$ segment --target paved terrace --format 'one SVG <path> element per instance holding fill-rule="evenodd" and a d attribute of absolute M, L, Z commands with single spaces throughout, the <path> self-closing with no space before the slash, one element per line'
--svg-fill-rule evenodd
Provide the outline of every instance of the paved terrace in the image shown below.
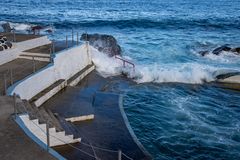
<path fill-rule="evenodd" d="M 33 61 L 31 60 L 23 59 L 19 58 L 10 62 L 0 65 L 0 93 L 2 96 L 5 92 L 5 83 L 4 76 L 5 74 L 6 83 L 8 88 L 11 84 L 11 71 L 9 70 L 12 70 L 12 79 L 13 83 L 17 82 L 17 81 L 21 80 L 29 75 L 33 73 L 34 69 Z M 35 66 L 35 71 L 36 71 L 42 68 L 48 64 L 48 62 L 36 61 L 34 62 Z"/>
<path fill-rule="evenodd" d="M 15 42 L 20 42 L 32 39 L 41 37 L 41 35 L 27 34 L 16 33 L 15 36 Z M 0 32 L 0 35 L 2 35 L 6 36 L 9 41 L 14 41 L 14 35 L 15 34 L 11 33 Z"/>
<path fill-rule="evenodd" d="M 37 144 L 24 133 L 24 132 L 18 125 L 14 120 L 12 115 L 14 112 L 13 102 L 13 98 L 11 97 L 4 96 L 0 96 L 0 149 L 0 159 L 3 160 L 53 160 L 56 158 L 52 156 L 45 150 L 44 150 Z"/>

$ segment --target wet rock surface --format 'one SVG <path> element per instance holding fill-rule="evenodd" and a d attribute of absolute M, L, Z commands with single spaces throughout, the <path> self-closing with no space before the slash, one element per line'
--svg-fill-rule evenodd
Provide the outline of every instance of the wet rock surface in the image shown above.
<path fill-rule="evenodd" d="M 105 53 L 111 57 L 115 55 L 121 55 L 122 49 L 121 51 L 121 47 L 118 44 L 116 39 L 111 35 L 101 34 L 87 34 L 85 33 L 81 35 L 81 40 L 88 41 L 90 42 L 88 43 L 94 47 L 94 48 L 98 49 L 98 51 Z"/>
<path fill-rule="evenodd" d="M 208 55 L 209 54 L 220 55 L 224 52 L 227 52 L 237 54 L 235 55 L 240 55 L 240 47 L 236 47 L 234 49 L 234 47 L 232 48 L 227 45 L 223 45 L 223 46 L 218 47 L 211 51 L 206 50 L 204 51 L 199 51 L 198 53 L 202 56 Z"/>

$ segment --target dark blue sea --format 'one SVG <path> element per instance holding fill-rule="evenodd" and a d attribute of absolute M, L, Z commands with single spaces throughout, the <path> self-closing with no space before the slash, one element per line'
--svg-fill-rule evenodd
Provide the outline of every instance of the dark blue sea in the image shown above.
<path fill-rule="evenodd" d="M 240 57 L 230 53 L 224 53 L 219 56 L 211 55 L 203 57 L 198 54 L 199 51 L 211 50 L 222 45 L 228 44 L 233 47 L 240 47 L 240 0 L 138 0 L 95 0 L 9 0 L 1 0 L 0 5 L 0 24 L 8 21 L 19 31 L 26 30 L 31 24 L 48 25 L 56 29 L 51 38 L 55 40 L 64 40 L 66 33 L 70 35 L 72 29 L 79 32 L 111 34 L 117 39 L 123 51 L 123 56 L 136 64 L 136 74 L 133 79 L 136 83 L 127 87 L 118 88 L 124 95 L 124 107 L 132 128 L 140 141 L 156 160 L 161 159 L 219 159 L 236 160 L 240 159 L 240 92 L 206 84 L 214 79 L 214 72 L 224 69 L 239 70 L 240 64 Z M 119 74 L 119 66 L 115 65 L 101 57 L 95 57 L 99 72 L 104 76 L 114 76 Z"/>

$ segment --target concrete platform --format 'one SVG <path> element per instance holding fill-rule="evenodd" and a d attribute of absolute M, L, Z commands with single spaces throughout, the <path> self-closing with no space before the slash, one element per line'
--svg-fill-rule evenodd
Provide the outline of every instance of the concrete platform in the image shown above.
<path fill-rule="evenodd" d="M 27 136 L 24 132 L 17 124 L 13 119 L 12 117 L 12 113 L 14 113 L 13 104 L 13 99 L 12 97 L 0 96 L 0 149 L 0 159 L 3 160 L 52 160 L 57 159 L 51 155 L 45 150 L 44 150 Z"/>
<path fill-rule="evenodd" d="M 47 54 L 50 54 L 50 51 L 52 47 L 52 44 L 49 44 L 45 45 L 38 47 L 28 50 L 24 51 L 26 52 L 37 53 Z M 54 44 L 55 48 L 55 52 L 58 52 L 63 50 L 67 48 L 66 43 L 65 41 L 55 41 Z M 72 47 L 72 46 L 76 45 L 76 42 L 75 42 L 72 44 L 69 40 L 68 44 L 68 48 Z"/>
<path fill-rule="evenodd" d="M 4 74 L 8 74 L 6 76 L 7 84 L 8 88 L 11 84 L 9 83 L 11 82 L 10 77 L 10 69 L 12 69 L 13 79 L 13 83 L 14 83 L 24 78 L 33 73 L 33 62 L 32 60 L 22 59 L 19 58 L 7 63 L 0 65 L 0 94 L 1 96 L 4 92 Z M 48 64 L 48 62 L 35 61 L 35 69 L 36 71 L 42 68 Z"/>
<path fill-rule="evenodd" d="M 121 99 L 118 94 L 108 93 L 103 92 L 105 87 L 109 82 L 105 79 L 96 75 L 96 72 L 92 72 L 89 76 L 85 78 L 79 86 L 75 87 L 68 87 L 48 101 L 43 106 L 64 117 L 68 117 L 81 114 L 94 113 L 94 119 L 92 120 L 74 123 L 74 127 L 77 131 L 77 133 L 82 139 L 81 143 L 77 144 L 74 144 L 74 146 L 91 155 L 94 155 L 101 159 L 108 160 L 117 159 L 118 154 L 117 151 L 120 150 L 125 154 L 133 159 L 141 160 L 142 159 L 151 159 L 150 155 L 146 152 L 133 133 L 121 106 Z M 96 159 L 95 158 L 69 146 L 63 146 L 53 148 L 69 160 L 81 159 L 88 160 Z M 108 151 L 97 148 L 98 147 L 114 150 L 112 151 Z M 122 156 L 123 160 L 127 159 L 126 157 Z M 92 148 L 90 144 L 95 147 Z"/>
<path fill-rule="evenodd" d="M 51 110 L 54 113 L 58 113 L 58 115 L 65 118 L 65 119 L 74 117 L 78 117 L 87 115 L 91 115 L 95 113 L 94 112 L 92 106 L 93 96 L 93 92 L 89 91 L 90 90 L 82 91 L 81 93 L 80 88 L 76 87 L 67 87 L 61 91 L 45 103 L 41 106 Z"/>

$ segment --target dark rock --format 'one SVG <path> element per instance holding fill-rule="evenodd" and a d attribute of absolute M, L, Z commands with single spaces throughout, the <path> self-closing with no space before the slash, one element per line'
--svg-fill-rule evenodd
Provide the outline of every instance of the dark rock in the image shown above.
<path fill-rule="evenodd" d="M 240 72 L 232 72 L 228 73 L 222 74 L 216 76 L 216 79 L 225 79 L 233 76 L 240 75 Z"/>
<path fill-rule="evenodd" d="M 7 38 L 4 36 L 0 38 L 1 41 L 7 41 Z"/>
<path fill-rule="evenodd" d="M 81 36 L 81 40 L 88 41 L 89 41 L 89 44 L 93 46 L 93 47 L 97 49 L 101 52 L 108 54 L 109 56 L 120 55 L 121 55 L 121 47 L 117 44 L 117 40 L 112 36 L 111 35 L 99 34 L 82 34 Z"/>
<path fill-rule="evenodd" d="M 0 47 L 0 51 L 3 51 L 4 49 L 1 45 Z"/>
<path fill-rule="evenodd" d="M 2 44 L 2 46 L 5 48 L 3 49 L 8 49 L 8 46 L 6 44 Z"/>
<path fill-rule="evenodd" d="M 240 47 L 235 48 L 231 49 L 231 51 L 238 55 L 240 54 Z"/>
<path fill-rule="evenodd" d="M 213 54 L 218 55 L 223 51 L 231 51 L 231 48 L 225 45 L 226 46 L 222 46 L 217 48 L 212 51 Z"/>
<path fill-rule="evenodd" d="M 12 48 L 12 43 L 8 41 L 4 43 L 9 47 L 7 48 Z"/>
<path fill-rule="evenodd" d="M 7 22 L 7 23 L 2 24 L 2 27 L 5 33 L 6 31 L 7 33 L 12 31 L 12 29 L 10 25 L 11 24 Z"/>
<path fill-rule="evenodd" d="M 209 54 L 209 51 L 201 51 L 198 53 L 202 56 L 206 56 L 205 55 Z"/>

